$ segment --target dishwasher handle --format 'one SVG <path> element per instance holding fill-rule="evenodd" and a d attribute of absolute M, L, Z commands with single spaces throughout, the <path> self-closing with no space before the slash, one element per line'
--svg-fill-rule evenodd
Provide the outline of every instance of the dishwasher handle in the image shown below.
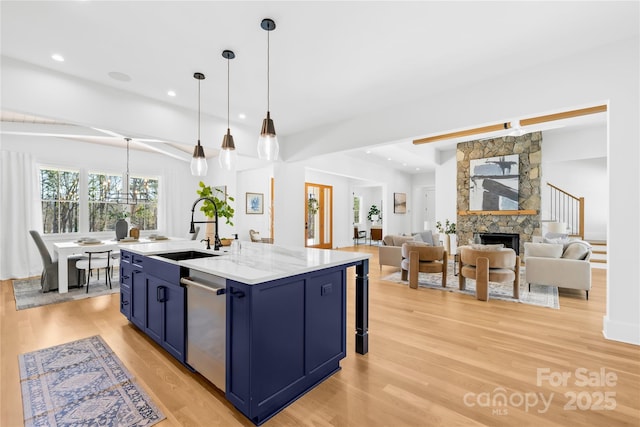
<path fill-rule="evenodd" d="M 195 281 L 189 277 L 183 277 L 180 279 L 180 283 L 187 286 L 194 286 L 214 293 L 217 295 L 222 295 L 226 293 L 226 288 L 221 288 L 209 286 L 199 282 Z"/>

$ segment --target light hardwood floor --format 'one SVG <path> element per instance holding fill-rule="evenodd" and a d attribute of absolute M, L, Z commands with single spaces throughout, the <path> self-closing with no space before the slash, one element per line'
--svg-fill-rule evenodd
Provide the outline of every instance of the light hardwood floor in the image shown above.
<path fill-rule="evenodd" d="M 602 320 L 605 310 L 605 270 L 593 269 L 593 288 L 587 302 L 583 292 L 561 292 L 559 310 L 498 301 L 480 302 L 471 297 L 437 290 L 414 289 L 379 279 L 395 271 L 388 266 L 379 271 L 376 248 L 364 245 L 346 249 L 371 252 L 370 277 L 370 353 L 364 356 L 354 354 L 353 321 L 354 272 L 350 271 L 348 298 L 348 356 L 341 362 L 342 369 L 268 422 L 265 426 L 469 426 L 565 426 L 576 425 L 605 426 L 640 425 L 640 347 L 606 340 L 602 336 Z M 112 295 L 19 311 L 15 310 L 11 280 L 0 283 L 0 427 L 23 426 L 23 418 L 17 359 L 19 354 L 98 334 L 103 337 L 167 417 L 158 427 L 181 426 L 248 426 L 253 425 L 225 400 L 223 394 L 200 376 L 190 372 L 134 327 L 119 312 L 119 296 Z M 563 373 L 571 374 L 564 386 L 538 377 L 538 371 L 548 373 L 553 380 Z M 609 374 L 609 386 L 596 385 L 603 371 Z M 582 374 L 590 375 L 591 385 L 582 385 Z M 508 398 L 505 406 L 497 406 L 501 396 Z"/>

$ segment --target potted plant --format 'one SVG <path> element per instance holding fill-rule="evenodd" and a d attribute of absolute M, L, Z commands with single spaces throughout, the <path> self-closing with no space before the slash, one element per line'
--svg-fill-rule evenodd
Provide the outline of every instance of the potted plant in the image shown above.
<path fill-rule="evenodd" d="M 232 196 L 225 196 L 224 191 L 219 188 L 206 185 L 200 180 L 197 194 L 201 197 L 207 197 L 213 199 L 218 213 L 218 218 L 225 218 L 225 224 L 232 226 L 235 224 L 230 220 L 234 217 L 235 209 L 226 201 L 236 201 Z M 200 209 L 211 221 L 215 216 L 215 211 L 213 203 L 208 200 L 204 200 Z M 207 228 L 206 235 L 213 234 L 212 228 L 213 224 L 207 224 Z M 231 244 L 231 239 L 226 239 L 228 244 Z"/>
<path fill-rule="evenodd" d="M 377 206 L 376 205 L 372 205 L 369 210 L 367 217 L 367 219 L 373 223 L 377 223 L 377 221 L 381 219 L 381 213 Z"/>
<path fill-rule="evenodd" d="M 457 247 L 456 242 L 456 224 L 446 219 L 445 223 L 443 226 L 440 220 L 436 222 L 436 227 L 440 234 L 444 234 L 443 242 L 446 250 L 448 254 L 452 254 L 452 251 Z"/>

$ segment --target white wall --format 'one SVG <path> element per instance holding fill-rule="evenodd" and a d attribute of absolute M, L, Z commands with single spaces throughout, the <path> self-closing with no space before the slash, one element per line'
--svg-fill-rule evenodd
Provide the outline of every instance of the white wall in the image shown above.
<path fill-rule="evenodd" d="M 457 168 L 456 149 L 444 151 L 440 154 L 440 167 L 436 168 L 435 179 L 435 185 L 437 197 L 435 211 L 435 220 L 441 222 L 443 227 L 447 219 L 452 222 L 456 222 L 457 214 Z"/>
<path fill-rule="evenodd" d="M 418 232 L 423 230 L 425 221 L 429 221 L 429 229 L 435 230 L 436 212 L 435 213 L 436 200 L 435 177 L 435 172 L 429 173 L 416 174 L 412 176 L 413 195 L 414 207 L 412 217 L 412 231 Z"/>
<path fill-rule="evenodd" d="M 607 171 L 607 142 L 606 125 L 582 128 L 578 131 L 567 129 L 563 129 L 543 132 L 542 147 L 542 175 L 541 198 L 542 220 L 550 219 L 550 194 L 549 187 L 545 184 L 550 183 L 576 196 L 585 198 L 585 238 L 590 239 L 606 240 L 609 208 L 609 183 Z"/>
<path fill-rule="evenodd" d="M 271 214 L 270 203 L 271 191 L 270 189 L 273 172 L 273 167 L 265 167 L 257 169 L 238 172 L 237 177 L 236 205 L 235 226 L 235 233 L 239 234 L 238 238 L 241 240 L 250 240 L 249 231 L 252 229 L 259 232 L 262 238 L 266 238 L 270 237 L 270 222 Z M 264 214 L 246 214 L 246 193 L 262 193 L 264 203 L 263 210 Z"/>

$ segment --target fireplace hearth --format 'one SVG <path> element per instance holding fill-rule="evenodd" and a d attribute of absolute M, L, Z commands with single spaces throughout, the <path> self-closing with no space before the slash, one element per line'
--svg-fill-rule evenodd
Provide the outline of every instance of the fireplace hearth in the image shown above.
<path fill-rule="evenodd" d="M 514 249 L 517 255 L 519 255 L 520 242 L 519 244 L 520 237 L 519 234 L 507 233 L 479 233 L 480 238 L 482 244 L 502 244 L 506 247 Z"/>

